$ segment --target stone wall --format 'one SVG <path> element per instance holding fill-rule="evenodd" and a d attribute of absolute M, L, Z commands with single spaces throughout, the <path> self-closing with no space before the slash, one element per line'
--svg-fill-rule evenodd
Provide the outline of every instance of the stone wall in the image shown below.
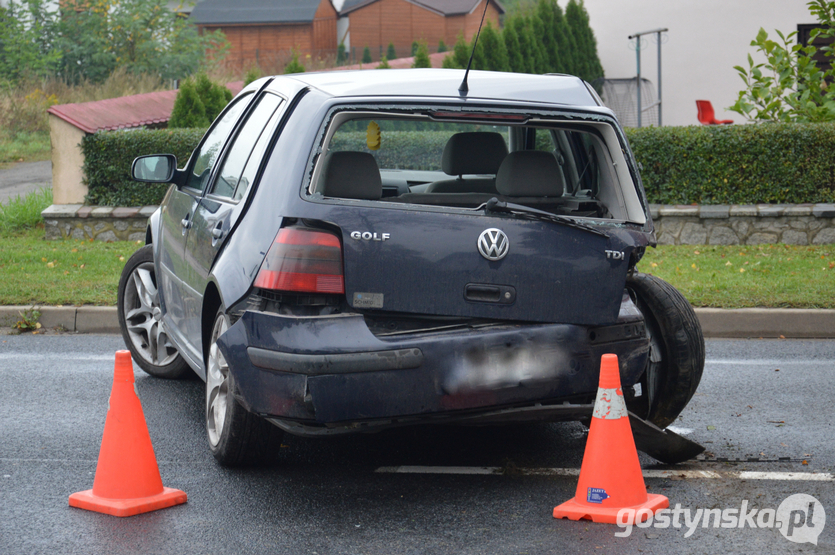
<path fill-rule="evenodd" d="M 799 245 L 835 244 L 835 204 L 763 205 L 668 206 L 664 205 L 651 205 L 651 212 L 659 244 L 699 244 L 728 245 L 745 244 L 750 245 L 780 243 Z"/>
<path fill-rule="evenodd" d="M 707 244 L 720 245 L 781 243 L 799 245 L 835 244 L 835 204 L 806 204 L 798 205 L 669 206 L 663 205 L 650 205 L 659 244 Z M 127 208 L 97 207 L 74 204 L 49 206 L 42 214 L 45 225 L 45 238 L 50 239 L 91 239 L 104 241 L 127 240 L 144 240 L 147 219 L 158 207 L 152 206 Z"/>
<path fill-rule="evenodd" d="M 156 210 L 157 206 L 123 208 L 88 206 L 77 204 L 53 205 L 42 212 L 45 228 L 45 239 L 71 239 L 107 241 L 128 240 L 133 241 L 144 240 L 148 217 Z"/>

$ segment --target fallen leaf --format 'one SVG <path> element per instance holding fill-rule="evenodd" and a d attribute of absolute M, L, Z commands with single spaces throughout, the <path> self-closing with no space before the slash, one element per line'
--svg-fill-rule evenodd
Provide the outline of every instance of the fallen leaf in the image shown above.
<path fill-rule="evenodd" d="M 124 256 L 120 256 L 119 259 L 120 261 L 124 261 L 125 260 Z"/>
<path fill-rule="evenodd" d="M 693 252 L 695 253 L 693 254 L 699 255 L 700 253 L 701 252 L 697 250 Z"/>
<path fill-rule="evenodd" d="M 708 431 L 717 429 L 714 427 L 716 426 L 711 425 L 708 425 L 707 428 Z"/>
<path fill-rule="evenodd" d="M 77 250 L 79 249 L 75 248 L 71 250 L 72 253 L 76 253 L 79 251 Z"/>
<path fill-rule="evenodd" d="M 778 368 L 774 370 L 776 371 L 774 372 L 778 372 L 781 370 Z"/>
<path fill-rule="evenodd" d="M 745 271 L 745 269 L 744 268 L 740 268 L 740 273 L 744 273 Z"/>
<path fill-rule="evenodd" d="M 808 461 L 804 460 L 800 463 L 803 465 L 808 465 Z"/>
<path fill-rule="evenodd" d="M 729 261 L 727 261 L 725 265 L 728 266 L 732 266 L 732 263 Z"/>
<path fill-rule="evenodd" d="M 47 262 L 47 259 L 44 257 L 41 258 L 42 262 Z"/>
<path fill-rule="evenodd" d="M 54 267 L 54 263 L 52 262 L 48 262 L 47 265 L 47 267 L 52 268 Z"/>
<path fill-rule="evenodd" d="M 767 420 L 768 423 L 783 424 L 786 422 L 784 421 L 775 421 Z"/>

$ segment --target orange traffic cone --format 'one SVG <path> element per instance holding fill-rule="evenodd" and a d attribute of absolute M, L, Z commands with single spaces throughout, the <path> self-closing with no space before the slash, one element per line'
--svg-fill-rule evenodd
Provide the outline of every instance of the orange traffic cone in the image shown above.
<path fill-rule="evenodd" d="M 188 497 L 183 491 L 163 487 L 161 478 L 140 401 L 135 391 L 133 370 L 130 351 L 122 350 L 116 352 L 113 386 L 92 490 L 75 493 L 69 496 L 70 506 L 122 517 L 135 515 L 185 503 Z"/>
<path fill-rule="evenodd" d="M 633 509 L 636 521 L 642 522 L 648 518 L 650 513 L 669 506 L 669 500 L 664 496 L 647 493 L 629 421 L 628 414 L 621 389 L 618 360 L 615 354 L 606 354 L 602 356 L 598 391 L 575 497 L 555 508 L 553 512 L 554 518 L 583 519 L 606 523 L 617 523 L 618 512 L 622 509 Z"/>

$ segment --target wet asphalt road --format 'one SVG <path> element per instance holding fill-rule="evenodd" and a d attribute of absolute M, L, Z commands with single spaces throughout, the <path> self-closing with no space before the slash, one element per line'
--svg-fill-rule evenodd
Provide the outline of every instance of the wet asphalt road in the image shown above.
<path fill-rule="evenodd" d="M 92 487 L 111 383 L 114 351 L 123 347 L 119 336 L 0 336 L 0 554 L 60 553 L 121 554 L 180 553 L 394 554 L 699 553 L 835 553 L 835 482 L 744 480 L 728 476 L 711 479 L 647 478 L 647 488 L 688 509 L 738 508 L 745 499 L 753 507 L 776 509 L 787 496 L 803 492 L 817 498 L 830 517 L 816 545 L 788 542 L 777 529 L 697 528 L 686 538 L 687 527 L 635 529 L 629 538 L 614 538 L 615 526 L 552 519 L 552 507 L 574 496 L 576 477 L 521 475 L 515 468 L 580 468 L 586 430 L 576 423 L 490 428 L 413 428 L 377 434 L 315 440 L 286 437 L 276 466 L 231 471 L 217 466 L 207 449 L 202 421 L 203 383 L 197 380 L 174 382 L 153 379 L 137 371 L 137 384 L 165 486 L 186 490 L 190 502 L 179 507 L 123 519 L 67 507 L 68 494 Z M 693 461 L 676 468 L 693 470 L 740 471 L 835 472 L 832 395 L 835 372 L 835 341 L 719 341 L 708 341 L 708 362 L 699 392 L 676 424 L 717 457 L 790 457 L 796 461 L 735 464 Z M 510 470 L 504 475 L 383 474 L 374 469 L 400 465 L 445 466 L 499 466 Z M 642 455 L 645 469 L 667 468 Z"/>

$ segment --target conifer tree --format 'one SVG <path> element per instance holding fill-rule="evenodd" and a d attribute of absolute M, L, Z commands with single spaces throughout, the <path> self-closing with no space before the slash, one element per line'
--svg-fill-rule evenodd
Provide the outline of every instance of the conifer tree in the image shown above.
<path fill-rule="evenodd" d="M 424 42 L 420 42 L 414 56 L 414 60 L 412 66 L 414 68 L 431 68 L 431 62 L 429 57 L 428 48 L 427 44 Z"/>
<path fill-rule="evenodd" d="M 208 127 L 210 122 L 206 116 L 205 107 L 198 94 L 194 82 L 190 79 L 182 82 L 175 101 L 171 116 L 168 123 L 168 128 L 204 128 Z"/>
<path fill-rule="evenodd" d="M 447 52 L 448 49 L 443 39 L 440 39 L 437 51 L 438 53 Z"/>
<path fill-rule="evenodd" d="M 577 69 L 577 75 L 587 81 L 591 82 L 604 76 L 604 72 L 598 56 L 596 41 L 589 22 L 589 18 L 582 1 L 569 0 L 565 13 L 567 21 L 574 37 L 580 57 Z"/>
<path fill-rule="evenodd" d="M 493 27 L 490 21 L 482 28 L 478 41 L 478 48 L 481 52 L 483 58 L 480 69 L 484 69 L 492 71 L 497 71 L 506 72 L 511 70 L 506 47 L 499 32 Z"/>
<path fill-rule="evenodd" d="M 371 63 L 372 61 L 371 53 L 370 52 L 370 48 L 366 45 L 364 48 L 362 59 L 361 58 L 362 63 Z"/>
<path fill-rule="evenodd" d="M 528 73 L 528 63 L 525 57 L 528 53 L 523 51 L 517 31 L 516 31 L 518 16 L 510 16 L 505 21 L 505 26 L 501 33 L 507 53 L 510 69 L 515 72 L 524 73 Z"/>
<path fill-rule="evenodd" d="M 536 35 L 540 40 L 546 59 L 547 69 L 542 73 L 555 72 L 559 72 L 562 65 L 561 55 L 556 34 L 557 34 L 557 29 L 553 10 L 554 0 L 539 0 L 533 19 Z"/>
<path fill-rule="evenodd" d="M 570 28 L 565 18 L 562 10 L 555 0 L 552 4 L 554 31 L 559 59 L 559 65 L 555 70 L 556 72 L 574 75 L 577 73 L 575 66 L 575 57 L 577 54 L 577 47 Z"/>
<path fill-rule="evenodd" d="M 387 47 L 386 56 L 385 56 L 387 60 L 392 60 L 397 58 L 397 56 L 395 48 L 392 42 L 390 42 Z"/>
<path fill-rule="evenodd" d="M 285 66 L 283 74 L 304 73 L 306 68 L 299 62 L 298 57 L 298 52 L 294 51 L 293 56 L 290 62 Z"/>

